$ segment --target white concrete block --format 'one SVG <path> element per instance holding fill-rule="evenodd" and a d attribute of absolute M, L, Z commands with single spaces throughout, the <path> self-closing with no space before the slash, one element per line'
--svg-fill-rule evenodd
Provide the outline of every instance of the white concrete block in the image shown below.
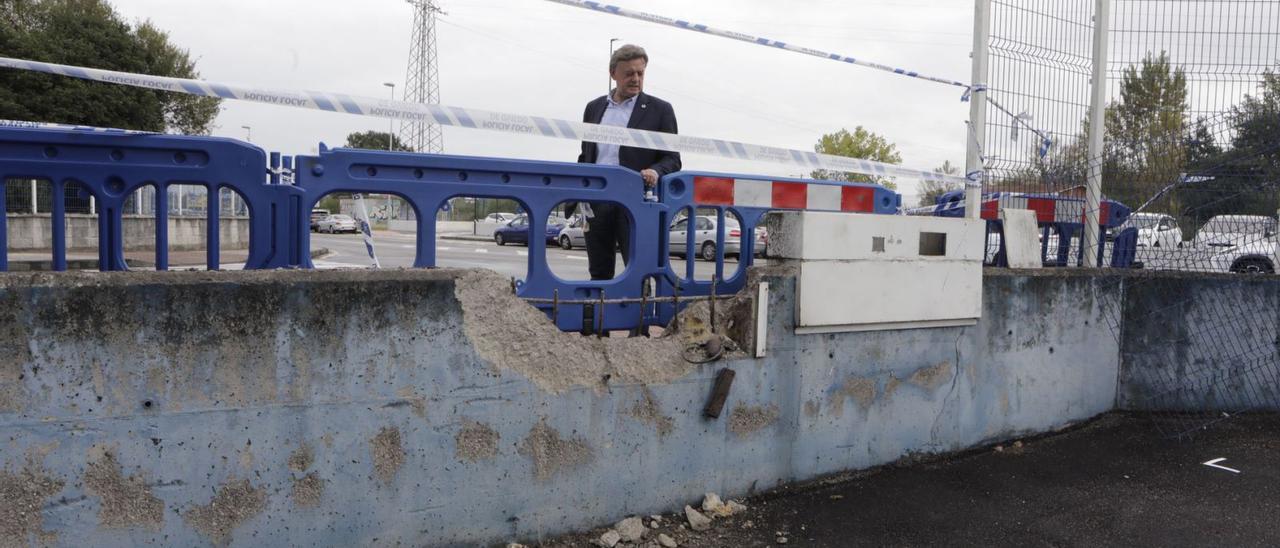
<path fill-rule="evenodd" d="M 770 256 L 798 261 L 796 328 L 798 333 L 815 333 L 973 325 L 981 315 L 982 261 L 985 250 L 986 221 L 930 217 L 850 214 L 806 211 L 774 213 L 770 220 Z"/>
<path fill-rule="evenodd" d="M 1006 252 L 1006 259 L 1010 268 L 1041 268 L 1043 265 L 1040 251 L 1039 230 L 1035 211 L 1023 209 L 1002 209 L 1000 215 L 1003 222 L 1003 240 Z"/>

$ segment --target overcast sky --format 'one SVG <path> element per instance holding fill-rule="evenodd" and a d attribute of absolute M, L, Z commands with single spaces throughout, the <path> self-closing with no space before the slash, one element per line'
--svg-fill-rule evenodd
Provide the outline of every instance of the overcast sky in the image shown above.
<path fill-rule="evenodd" d="M 438 18 L 438 48 L 442 104 L 567 119 L 580 119 L 586 102 L 606 92 L 609 38 L 644 46 L 651 57 L 645 90 L 674 104 L 681 133 L 809 150 L 821 134 L 860 125 L 897 143 L 905 166 L 932 169 L 946 161 L 963 166 L 968 105 L 959 100 L 963 89 L 538 0 L 439 0 L 447 14 Z M 223 0 L 197 3 L 168 0 L 111 0 L 127 20 L 151 19 L 196 59 L 204 79 L 265 87 L 330 91 L 385 98 L 390 90 L 382 82 L 395 82 L 397 97 L 403 92 L 413 8 L 402 0 L 348 2 L 289 0 Z M 732 0 L 677 1 L 673 0 L 615 0 L 617 5 L 882 63 L 959 81 L 968 81 L 973 2 L 966 0 Z M 385 119 L 225 100 L 213 134 L 243 139 L 250 125 L 254 144 L 288 154 L 311 154 L 319 142 L 340 147 L 349 131 L 387 130 Z M 453 154 L 574 161 L 579 145 L 570 141 L 445 127 L 445 152 Z M 685 169 L 800 176 L 799 168 L 702 156 L 685 156 Z M 906 181 L 902 193 L 915 194 Z"/>

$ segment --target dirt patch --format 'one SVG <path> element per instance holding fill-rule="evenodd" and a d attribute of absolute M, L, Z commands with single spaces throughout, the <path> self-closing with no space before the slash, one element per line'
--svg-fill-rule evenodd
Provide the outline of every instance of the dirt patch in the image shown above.
<path fill-rule="evenodd" d="M 883 397 L 887 399 L 893 395 L 901 385 L 901 381 L 891 374 L 885 386 Z"/>
<path fill-rule="evenodd" d="M 804 411 L 805 415 L 812 418 L 818 416 L 820 412 L 821 405 L 819 401 L 813 400 L 807 400 L 804 404 Z"/>
<path fill-rule="evenodd" d="M 402 446 L 401 433 L 397 427 L 384 427 L 370 441 L 375 474 L 382 483 L 389 483 L 395 476 L 405 461 L 405 452 Z"/>
<path fill-rule="evenodd" d="M 877 391 L 876 381 L 872 379 L 859 377 L 850 377 L 830 396 L 830 405 L 832 414 L 838 418 L 843 416 L 846 400 L 852 398 L 864 412 L 869 409 L 876 399 Z"/>
<path fill-rule="evenodd" d="M 233 531 L 238 527 L 265 509 L 267 500 L 267 491 L 265 487 L 253 487 L 248 480 L 230 480 L 216 490 L 213 498 L 207 505 L 194 507 L 183 514 L 184 519 L 195 529 L 207 537 L 217 545 L 226 545 L 230 542 Z"/>
<path fill-rule="evenodd" d="M 455 293 L 462 306 L 464 331 L 479 355 L 497 369 L 518 372 L 546 391 L 560 392 L 576 387 L 604 388 L 606 379 L 644 384 L 672 382 L 692 372 L 697 367 L 680 357 L 685 344 L 681 337 L 635 338 L 597 338 L 562 332 L 553 325 L 545 314 L 512 294 L 508 280 L 493 271 L 465 271 L 456 280 Z"/>
<path fill-rule="evenodd" d="M 664 438 L 674 430 L 674 422 L 672 418 L 663 414 L 652 394 L 646 386 L 643 390 L 643 397 L 629 410 L 629 414 L 638 420 L 655 428 L 660 439 Z"/>
<path fill-rule="evenodd" d="M 16 473 L 6 470 L 0 471 L 0 546 L 27 546 L 31 535 L 35 535 L 39 539 L 53 540 L 55 533 L 43 531 L 43 508 L 47 500 L 62 490 L 65 482 L 50 475 L 37 458 L 29 455 L 25 467 Z"/>
<path fill-rule="evenodd" d="M 294 502 L 298 507 L 309 508 L 318 507 L 322 499 L 325 487 L 325 480 L 319 477 L 318 473 L 312 472 L 304 476 L 293 481 L 291 496 Z"/>
<path fill-rule="evenodd" d="M 101 526 L 108 528 L 144 527 L 154 531 L 161 528 L 164 518 L 164 503 L 154 495 L 142 476 L 136 475 L 124 477 L 121 466 L 113 453 L 107 451 L 91 462 L 84 474 L 83 481 L 88 492 L 100 498 L 99 522 Z"/>
<path fill-rule="evenodd" d="M 471 462 L 476 462 L 493 458 L 497 453 L 497 444 L 500 437 L 498 433 L 487 424 L 464 419 L 463 426 L 455 437 L 456 446 L 454 455 L 461 460 Z"/>
<path fill-rule="evenodd" d="M 314 456 L 310 446 L 304 443 L 290 455 L 287 461 L 288 468 L 295 472 L 305 472 L 314 463 Z"/>
<path fill-rule="evenodd" d="M 916 371 L 908 378 L 908 382 L 931 391 L 935 390 L 950 380 L 952 373 L 953 364 L 945 361 L 936 365 L 923 368 Z"/>
<path fill-rule="evenodd" d="M 536 480 L 543 481 L 549 480 L 556 473 L 576 468 L 591 462 L 594 458 L 593 451 L 586 441 L 581 439 L 563 439 L 558 432 L 547 425 L 544 418 L 538 422 L 521 444 L 518 453 L 529 458 L 533 462 Z"/>
<path fill-rule="evenodd" d="M 775 423 L 779 416 L 779 409 L 775 404 L 764 406 L 738 406 L 732 412 L 729 419 L 729 430 L 738 437 L 742 438 L 769 426 Z"/>

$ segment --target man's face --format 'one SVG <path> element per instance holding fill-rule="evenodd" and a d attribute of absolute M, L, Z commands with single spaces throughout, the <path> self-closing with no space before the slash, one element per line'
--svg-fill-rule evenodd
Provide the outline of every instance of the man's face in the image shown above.
<path fill-rule="evenodd" d="M 638 95 L 642 90 L 647 63 L 643 58 L 618 63 L 610 77 L 616 82 L 617 94 L 622 99 L 627 99 Z"/>

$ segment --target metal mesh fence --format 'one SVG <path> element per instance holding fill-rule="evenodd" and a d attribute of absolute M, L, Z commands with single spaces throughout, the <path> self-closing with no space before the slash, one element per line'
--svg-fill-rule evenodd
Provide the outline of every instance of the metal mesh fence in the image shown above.
<path fill-rule="evenodd" d="M 990 85 L 992 99 L 1005 108 L 988 111 L 985 158 L 988 169 L 988 190 L 1083 195 L 1090 166 L 1102 166 L 1102 197 L 1118 201 L 1135 211 L 1124 224 L 1103 231 L 1108 254 L 1121 239 L 1133 243 L 1136 266 L 1151 270 L 1242 276 L 1275 274 L 1277 267 L 1277 210 L 1280 206 L 1280 2 L 1269 0 L 1114 0 L 1110 1 L 1103 147 L 1098 155 L 1090 156 L 1087 143 L 1095 1 L 1091 0 L 993 0 Z M 1118 339 L 1120 314 L 1128 321 L 1179 323 L 1193 328 L 1142 331 L 1159 346 L 1172 349 L 1159 366 L 1133 368 L 1130 373 L 1153 394 L 1147 401 L 1129 402 L 1135 408 L 1166 411 L 1156 421 L 1165 434 L 1182 437 L 1236 412 L 1280 405 L 1276 304 L 1263 284 L 1250 284 L 1229 299 L 1184 295 L 1177 275 L 1128 277 L 1126 291 L 1146 293 L 1163 305 L 1154 310 L 1109 310 Z M 1124 356 L 1125 364 L 1150 363 L 1146 356 Z"/>

